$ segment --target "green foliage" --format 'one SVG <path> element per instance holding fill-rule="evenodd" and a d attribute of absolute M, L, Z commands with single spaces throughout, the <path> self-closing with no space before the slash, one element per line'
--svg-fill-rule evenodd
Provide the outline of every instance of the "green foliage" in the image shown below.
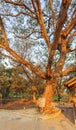
<path fill-rule="evenodd" d="M 19 96 L 24 95 L 24 97 L 32 97 L 33 92 L 32 87 L 34 85 L 36 86 L 37 92 L 36 91 L 37 96 L 41 95 L 43 93 L 45 84 L 44 80 L 41 79 L 37 77 L 34 77 L 32 82 L 29 82 L 26 77 L 25 74 L 23 67 L 19 66 L 15 68 L 6 68 L 8 69 L 4 68 L 1 68 L 0 71 L 0 93 L 2 93 L 2 97 L 5 98 L 9 98 L 10 95 L 10 97 L 13 96 Z"/>

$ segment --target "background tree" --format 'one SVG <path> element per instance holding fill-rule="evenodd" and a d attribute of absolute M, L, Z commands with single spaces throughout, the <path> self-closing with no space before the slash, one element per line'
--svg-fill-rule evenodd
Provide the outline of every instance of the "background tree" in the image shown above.
<path fill-rule="evenodd" d="M 15 96 L 19 95 L 19 96 L 23 94 L 26 95 L 27 92 L 30 98 L 31 96 L 31 94 L 27 91 L 28 89 L 29 86 L 30 88 L 30 84 L 28 83 L 29 81 L 24 78 L 23 75 L 23 69 L 20 67 L 14 68 L 10 68 L 0 67 L 0 92 L 2 95 L 3 100 L 9 100 L 9 96 L 10 96 L 12 97 L 10 98 L 15 98 L 11 96 L 14 96 L 15 94 Z"/>
<path fill-rule="evenodd" d="M 48 110 L 51 109 L 50 104 L 51 101 L 54 94 L 55 88 L 56 90 L 56 85 L 58 78 L 63 76 L 64 75 L 65 75 L 71 71 L 72 71 L 76 68 L 74 66 L 70 68 L 68 68 L 64 70 L 64 66 L 66 58 L 66 55 L 71 52 L 71 47 L 69 46 L 68 45 L 71 40 L 73 44 L 74 42 L 74 38 L 76 35 L 75 29 L 76 23 L 76 17 L 75 10 L 76 12 L 75 5 L 75 1 L 69 0 L 55 1 L 47 0 L 49 1 L 39 0 L 19 0 L 21 1 L 13 0 L 5 0 L 2 2 L 1 9 L 1 15 L 5 17 L 6 16 L 12 16 L 10 21 L 13 23 L 12 21 L 13 17 L 18 16 L 22 18 L 22 16 L 25 16 L 26 20 L 24 18 L 24 23 L 19 25 L 20 31 L 21 29 L 21 35 L 22 33 L 21 27 L 24 26 L 25 30 L 28 28 L 28 31 L 26 31 L 26 35 L 23 31 L 23 38 L 25 35 L 25 39 L 29 37 L 35 39 L 35 40 L 42 39 L 44 42 L 48 51 L 48 57 L 45 69 L 39 69 L 36 65 L 25 59 L 16 53 L 16 52 L 11 45 L 10 47 L 9 44 L 7 37 L 8 35 L 8 30 L 7 32 L 7 36 L 2 20 L 2 16 L 0 19 L 0 24 L 2 32 L 4 39 L 4 41 L 0 40 L 0 48 L 2 48 L 4 49 L 12 55 L 15 59 L 37 75 L 42 78 L 46 81 L 46 87 L 43 96 L 46 100 L 45 101 L 45 110 L 48 109 Z M 57 61 L 53 67 L 53 65 L 57 51 L 59 52 L 58 60 Z M 5 10 L 9 11 L 8 12 L 8 14 L 5 13 L 2 7 L 5 6 Z M 32 21 L 30 26 L 30 21 L 28 25 L 27 24 L 28 20 Z M 20 32 L 18 28 L 19 36 L 20 38 Z M 12 6 L 12 11 L 10 11 L 10 9 Z M 7 7 L 11 7 L 9 8 L 7 10 Z M 4 18 L 4 22 L 5 24 L 5 20 Z"/>

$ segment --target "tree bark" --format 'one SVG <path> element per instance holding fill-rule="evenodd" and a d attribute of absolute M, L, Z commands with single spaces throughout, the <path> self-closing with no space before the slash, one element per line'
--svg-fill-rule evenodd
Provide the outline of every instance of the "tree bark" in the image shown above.
<path fill-rule="evenodd" d="M 33 102 L 36 103 L 36 92 L 33 92 Z"/>
<path fill-rule="evenodd" d="M 51 102 L 52 104 L 52 100 L 54 93 L 54 89 L 55 91 L 56 85 L 55 80 L 47 80 L 46 82 L 46 86 L 45 90 L 43 94 L 43 96 L 45 99 L 45 105 L 44 112 L 48 113 L 49 111 L 51 113 L 53 108 L 52 107 Z"/>

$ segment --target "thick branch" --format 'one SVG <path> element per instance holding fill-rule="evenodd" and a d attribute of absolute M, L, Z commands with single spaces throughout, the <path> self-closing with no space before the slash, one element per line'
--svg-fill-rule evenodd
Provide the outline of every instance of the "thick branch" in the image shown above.
<path fill-rule="evenodd" d="M 39 16 L 38 13 L 36 2 L 33 0 L 31 0 L 34 10 L 35 13 L 37 17 Z"/>
<path fill-rule="evenodd" d="M 60 57 L 56 65 L 55 69 L 56 75 L 61 76 L 62 76 L 62 70 L 65 63 L 66 55 L 67 51 L 66 50 L 66 40 L 63 38 L 61 38 L 61 44 L 60 53 Z"/>
<path fill-rule="evenodd" d="M 53 44 L 52 49 L 53 50 L 56 50 L 58 45 L 59 40 L 62 29 L 63 26 L 67 18 L 67 13 L 69 6 L 71 2 L 71 0 L 67 1 L 66 2 L 65 4 L 64 1 L 66 0 L 63 0 L 62 3 L 62 4 L 59 16 L 58 21 L 56 25 L 55 37 L 54 40 Z M 56 51 L 54 51 L 54 52 L 55 52 Z M 53 52 L 53 54 L 54 54 L 54 53 Z"/>
<path fill-rule="evenodd" d="M 75 51 L 76 53 L 76 48 L 72 50 L 69 48 L 68 50 L 67 48 L 67 53 L 72 52 L 74 52 Z"/>
<path fill-rule="evenodd" d="M 43 17 L 42 8 L 40 2 L 40 0 L 36 1 L 36 2 L 33 0 L 32 0 L 33 6 L 36 13 L 37 19 L 41 29 L 42 35 L 47 45 L 49 51 L 50 49 L 50 47 L 49 38 L 47 34 L 47 30 L 46 30 Z"/>
<path fill-rule="evenodd" d="M 17 60 L 16 60 L 12 57 L 3 53 L 0 51 L 0 55 L 10 59 L 15 62 L 17 62 Z"/>
<path fill-rule="evenodd" d="M 9 52 L 14 58 L 16 58 L 17 61 L 24 65 L 31 71 L 38 75 L 40 77 L 45 79 L 46 77 L 44 73 L 31 63 L 19 56 L 15 51 L 8 47 L 4 46 L 1 44 L 0 43 L 0 48 L 2 48 Z"/>
<path fill-rule="evenodd" d="M 60 12 L 57 24 L 56 25 L 56 30 L 54 36 L 54 42 L 52 44 L 52 51 L 51 49 L 50 53 L 47 66 L 47 72 L 46 73 L 50 74 L 52 62 L 53 62 L 53 58 L 56 50 L 57 50 L 58 45 L 60 36 L 62 29 L 63 26 L 67 18 L 67 11 L 71 2 L 71 0 L 67 1 L 63 0 L 62 3 Z"/>
<path fill-rule="evenodd" d="M 67 40 L 67 44 L 73 40 L 74 36 L 76 36 L 76 32 L 73 32 Z"/>
<path fill-rule="evenodd" d="M 4 27 L 1 17 L 0 15 L 0 25 L 2 33 L 4 37 L 5 45 L 8 46 L 8 41 Z"/>
<path fill-rule="evenodd" d="M 2 30 L 2 31 L 5 41 L 4 46 L 1 42 L 0 40 L 0 48 L 2 48 L 9 52 L 14 58 L 16 58 L 17 61 L 23 64 L 30 70 L 37 74 L 39 76 L 43 78 L 46 78 L 44 73 L 41 71 L 35 66 L 31 63 L 25 60 L 21 57 L 14 51 L 10 48 L 9 49 L 7 37 L 5 31 L 2 21 L 2 19 L 0 19 L 0 23 Z"/>
<path fill-rule="evenodd" d="M 49 0 L 50 6 L 52 13 L 52 17 L 54 22 L 56 20 L 55 16 L 55 12 L 52 2 L 52 0 Z"/>
<path fill-rule="evenodd" d="M 76 15 L 75 17 L 71 19 L 70 23 L 67 25 L 66 29 L 61 32 L 63 33 L 66 38 L 68 35 L 72 30 L 72 28 L 73 30 L 76 25 Z"/>
<path fill-rule="evenodd" d="M 56 72 L 58 73 L 55 72 L 54 76 L 56 77 L 65 76 L 69 74 L 71 72 L 72 72 L 76 71 L 76 67 L 75 66 L 73 67 L 68 68 L 60 73 Z"/>
<path fill-rule="evenodd" d="M 71 67 L 62 72 L 62 76 L 64 76 L 71 72 L 76 71 L 76 67 Z"/>

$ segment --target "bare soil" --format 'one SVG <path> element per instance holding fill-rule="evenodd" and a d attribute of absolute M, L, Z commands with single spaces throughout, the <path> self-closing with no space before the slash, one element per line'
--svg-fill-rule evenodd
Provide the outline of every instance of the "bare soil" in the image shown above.
<path fill-rule="evenodd" d="M 20 100 L 11 101 L 7 103 L 3 104 L 0 104 L 0 109 L 4 109 L 15 110 L 24 109 L 33 108 L 37 107 L 35 103 L 30 99 L 18 99 Z"/>
<path fill-rule="evenodd" d="M 42 114 L 41 116 L 36 110 L 37 110 L 37 106 L 33 102 L 32 100 L 20 99 L 22 100 L 12 101 L 14 102 L 9 102 L 6 104 L 2 104 L 4 105 L 0 106 L 0 130 L 69 130 L 67 129 L 72 130 L 76 130 L 76 125 L 72 124 L 63 114 L 60 114 L 56 117 L 49 115 L 50 118 L 46 119 L 48 120 L 42 119 L 41 118 Z M 46 116 L 45 114 L 44 116 Z"/>

